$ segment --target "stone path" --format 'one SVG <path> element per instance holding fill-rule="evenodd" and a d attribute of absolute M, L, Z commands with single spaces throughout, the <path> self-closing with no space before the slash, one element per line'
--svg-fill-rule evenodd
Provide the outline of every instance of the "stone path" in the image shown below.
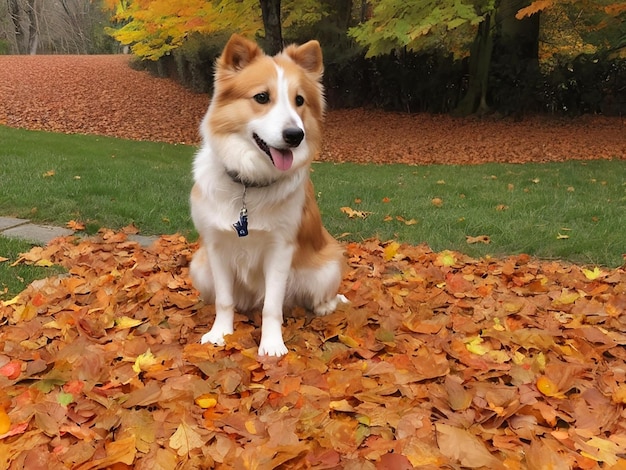
<path fill-rule="evenodd" d="M 0 217 L 0 236 L 20 239 L 37 244 L 45 245 L 55 238 L 72 235 L 74 231 L 67 228 L 33 223 L 30 220 L 11 217 Z M 154 236 L 134 235 L 129 235 L 128 239 L 136 242 L 145 247 L 150 246 L 158 237 Z"/>

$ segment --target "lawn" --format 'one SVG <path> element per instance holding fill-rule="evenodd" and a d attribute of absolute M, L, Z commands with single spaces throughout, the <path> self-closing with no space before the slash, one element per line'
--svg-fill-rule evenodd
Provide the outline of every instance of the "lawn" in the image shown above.
<path fill-rule="evenodd" d="M 623 228 L 626 224 L 626 162 L 621 159 L 551 163 L 411 166 L 314 163 L 312 173 L 324 222 L 332 234 L 343 240 L 360 240 L 368 238 L 393 239 L 413 244 L 426 243 L 435 250 L 454 249 L 477 257 L 524 253 L 544 258 L 558 258 L 582 264 L 614 266 L 622 265 L 625 250 Z M 193 239 L 195 235 L 188 208 L 188 196 L 191 185 L 191 165 L 195 148 L 191 146 L 132 141 L 96 136 L 68 135 L 22 130 L 0 127 L 0 160 L 0 214 L 60 225 L 74 219 L 85 223 L 89 232 L 105 227 L 117 229 L 133 223 L 145 234 L 180 233 Z M 469 245 L 467 237 L 479 237 L 480 241 Z"/>

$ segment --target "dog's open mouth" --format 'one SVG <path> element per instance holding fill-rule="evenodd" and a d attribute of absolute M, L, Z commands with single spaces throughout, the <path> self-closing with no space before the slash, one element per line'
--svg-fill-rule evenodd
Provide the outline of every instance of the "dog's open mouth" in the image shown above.
<path fill-rule="evenodd" d="M 257 145 L 270 159 L 275 167 L 281 171 L 285 171 L 291 168 L 293 161 L 293 152 L 289 149 L 278 149 L 270 146 L 255 133 L 253 133 L 253 137 Z"/>

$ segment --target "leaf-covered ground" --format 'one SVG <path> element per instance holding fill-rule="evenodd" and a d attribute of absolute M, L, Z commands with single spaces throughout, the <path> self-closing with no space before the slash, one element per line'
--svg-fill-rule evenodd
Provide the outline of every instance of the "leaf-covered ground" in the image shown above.
<path fill-rule="evenodd" d="M 298 308 L 288 315 L 284 331 L 289 354 L 280 359 L 257 358 L 260 314 L 237 315 L 236 331 L 224 348 L 197 344 L 212 321 L 214 308 L 202 305 L 189 282 L 187 265 L 194 248 L 179 236 L 162 237 L 148 250 L 128 241 L 125 234 L 103 231 L 95 239 L 64 238 L 25 254 L 19 262 L 64 265 L 68 275 L 37 281 L 17 298 L 0 305 L 0 468 L 149 469 L 200 468 L 245 469 L 301 468 L 336 469 L 482 468 L 487 469 L 626 469 L 626 271 L 590 270 L 557 262 L 540 262 L 523 255 L 500 260 L 475 260 L 454 252 L 433 253 L 426 247 L 374 241 L 346 245 L 350 268 L 340 289 L 352 303 L 328 317 L 314 318 Z"/>
<path fill-rule="evenodd" d="M 130 69 L 129 56 L 0 56 L 0 123 L 10 126 L 70 133 L 100 134 L 134 139 L 179 143 L 198 143 L 198 125 L 208 105 L 208 96 L 189 92 L 171 80 L 156 78 L 147 73 Z M 512 119 L 463 119 L 442 115 L 387 113 L 375 110 L 354 109 L 328 112 L 324 133 L 324 149 L 319 159 L 329 161 L 463 164 L 489 162 L 539 162 L 571 159 L 626 158 L 626 122 L 620 117 L 584 116 L 579 118 L 527 117 L 518 122 Z"/>

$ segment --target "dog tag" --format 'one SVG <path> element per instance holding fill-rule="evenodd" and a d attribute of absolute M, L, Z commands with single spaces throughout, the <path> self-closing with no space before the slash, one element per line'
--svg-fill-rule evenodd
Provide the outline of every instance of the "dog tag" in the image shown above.
<path fill-rule="evenodd" d="M 237 233 L 239 237 L 244 237 L 248 235 L 248 224 L 247 211 L 244 207 L 240 212 L 239 221 L 233 224 L 233 227 Z"/>

